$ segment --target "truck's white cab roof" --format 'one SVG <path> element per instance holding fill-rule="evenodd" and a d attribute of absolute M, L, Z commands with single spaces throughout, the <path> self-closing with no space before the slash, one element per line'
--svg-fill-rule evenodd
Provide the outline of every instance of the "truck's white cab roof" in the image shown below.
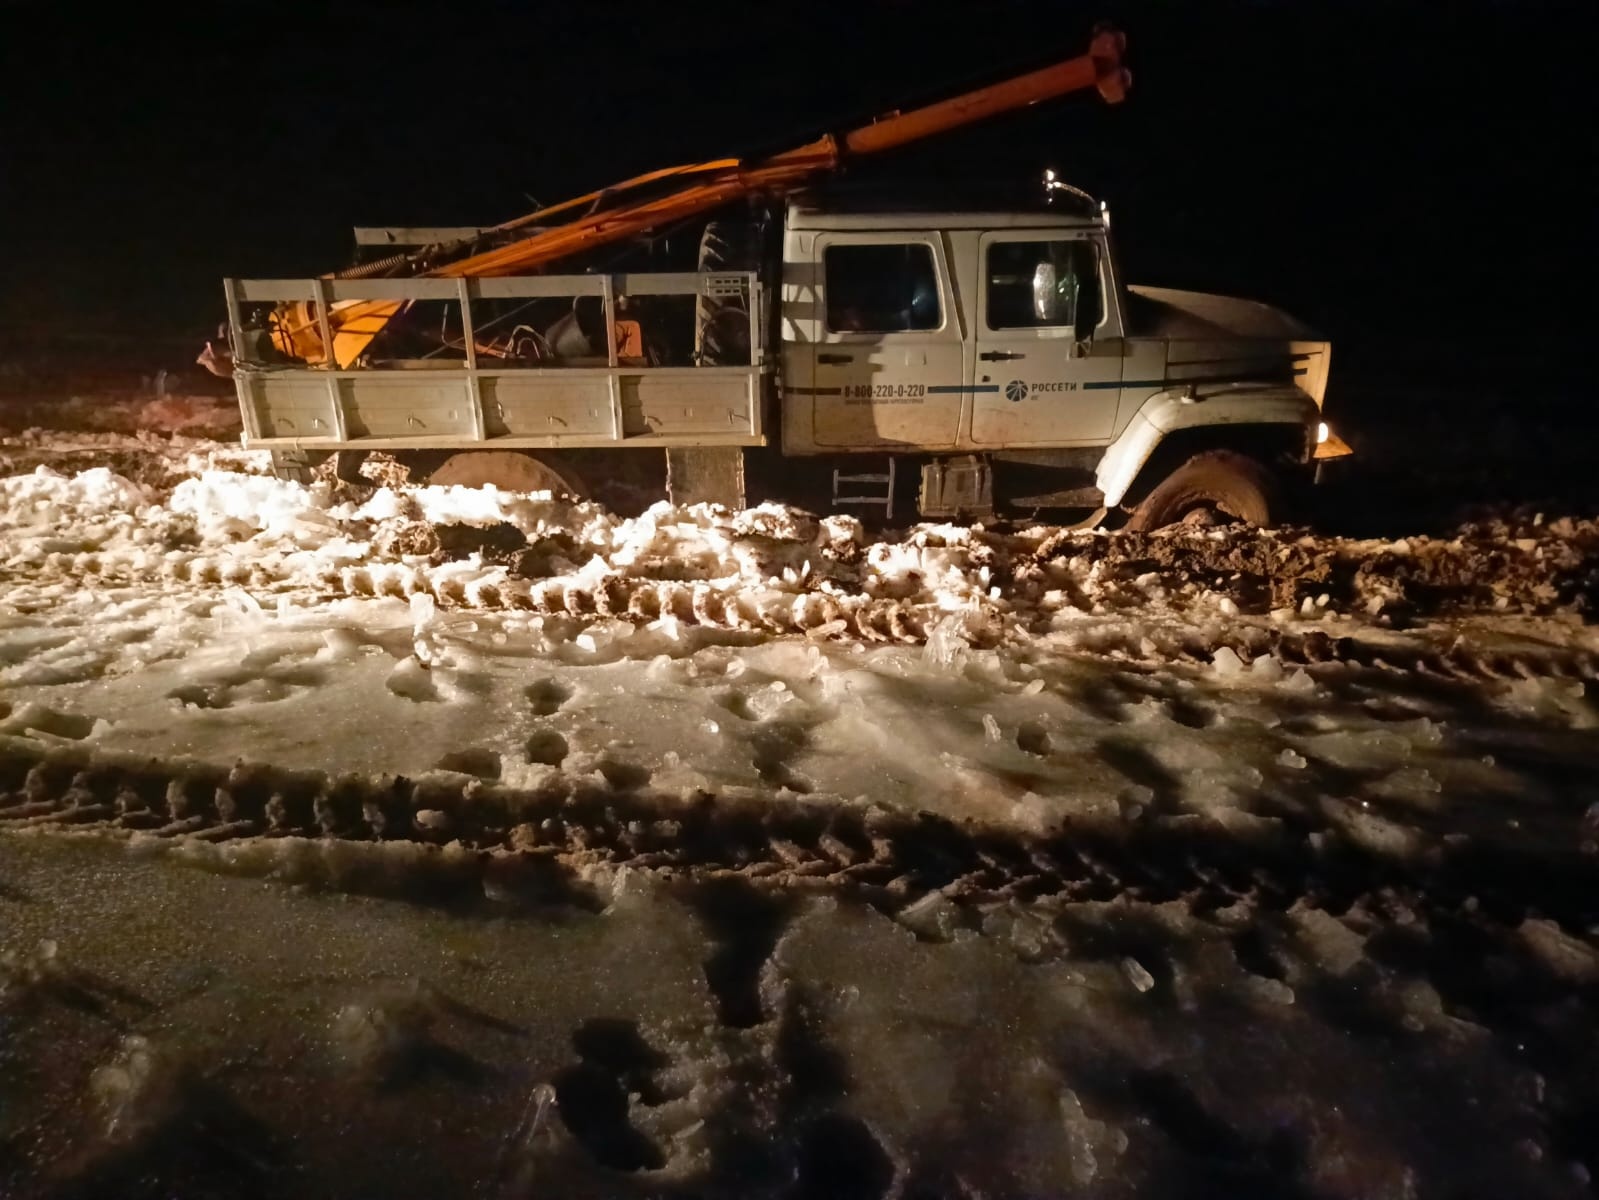
<path fill-rule="evenodd" d="M 1063 195 L 1053 204 L 1039 191 L 977 181 L 954 185 L 940 184 L 917 187 L 871 187 L 837 186 L 809 190 L 792 197 L 787 206 L 787 227 L 792 230 L 839 231 L 993 229 L 1021 228 L 1087 230 L 1104 228 L 1103 212 L 1082 194 Z"/>
<path fill-rule="evenodd" d="M 1103 223 L 1097 218 L 1045 211 L 1033 212 L 971 212 L 909 211 L 843 212 L 791 205 L 788 210 L 787 227 L 792 230 L 837 231 L 874 231 L 942 229 L 1101 229 Z"/>

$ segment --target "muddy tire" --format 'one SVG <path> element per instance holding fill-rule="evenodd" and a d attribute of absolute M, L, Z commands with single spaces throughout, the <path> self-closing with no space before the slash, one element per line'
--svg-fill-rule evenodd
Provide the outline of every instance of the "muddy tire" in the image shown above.
<path fill-rule="evenodd" d="M 431 486 L 454 486 L 479 487 L 491 484 L 501 490 L 519 492 L 549 492 L 553 495 L 579 499 L 586 498 L 587 491 L 582 482 L 569 470 L 528 454 L 511 451 L 469 451 L 450 456 L 429 475 L 426 482 Z"/>
<path fill-rule="evenodd" d="M 1135 532 L 1144 532 L 1183 521 L 1206 511 L 1257 526 L 1269 526 L 1277 492 L 1270 472 L 1256 460 L 1231 451 L 1210 451 L 1189 459 L 1158 484 L 1135 509 L 1124 527 Z"/>

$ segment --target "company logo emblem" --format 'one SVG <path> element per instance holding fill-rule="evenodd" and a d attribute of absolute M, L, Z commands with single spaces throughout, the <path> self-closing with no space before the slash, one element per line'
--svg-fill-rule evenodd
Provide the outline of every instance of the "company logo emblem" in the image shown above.
<path fill-rule="evenodd" d="M 1013 380 L 1004 385 L 1004 393 L 1007 399 L 1012 402 L 1019 402 L 1027 398 L 1029 391 L 1029 386 L 1025 381 Z"/>

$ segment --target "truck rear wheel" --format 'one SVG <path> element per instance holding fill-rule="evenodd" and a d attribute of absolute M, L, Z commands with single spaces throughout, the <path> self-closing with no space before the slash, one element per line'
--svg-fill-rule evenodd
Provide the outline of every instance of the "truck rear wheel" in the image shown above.
<path fill-rule="evenodd" d="M 452 455 L 427 477 L 427 485 L 478 487 L 491 484 L 502 490 L 518 492 L 549 492 L 553 495 L 581 499 L 586 497 L 587 491 L 582 482 L 571 472 L 528 454 L 511 451 L 470 451 Z"/>
<path fill-rule="evenodd" d="M 1276 492 L 1271 475 L 1263 465 L 1251 458 L 1232 451 L 1210 451 L 1190 458 L 1157 485 L 1136 508 L 1124 527 L 1133 532 L 1145 532 L 1209 513 L 1259 526 L 1269 525 Z"/>

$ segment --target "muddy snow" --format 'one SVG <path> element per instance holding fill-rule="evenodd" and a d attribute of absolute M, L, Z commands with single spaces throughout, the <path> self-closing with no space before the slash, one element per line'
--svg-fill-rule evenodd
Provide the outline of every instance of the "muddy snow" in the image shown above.
<path fill-rule="evenodd" d="M 5 1195 L 1393 1196 L 1585 1195 L 1590 1180 L 1599 943 L 1598 637 L 1599 523 L 1525 513 L 1461 527 L 1451 537 L 1366 541 L 1220 528 L 1142 535 L 1069 533 L 1042 524 L 924 525 L 888 532 L 771 505 L 740 513 L 659 505 L 637 516 L 490 489 L 308 487 L 272 479 L 260 457 L 202 439 L 93 434 L 54 470 L 13 438 L 0 507 L 0 1186 Z"/>

